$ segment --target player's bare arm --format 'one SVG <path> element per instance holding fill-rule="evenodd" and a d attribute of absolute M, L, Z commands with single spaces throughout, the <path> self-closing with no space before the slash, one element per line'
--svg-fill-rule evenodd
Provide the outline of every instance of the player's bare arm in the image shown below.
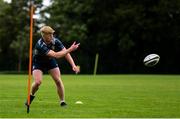
<path fill-rule="evenodd" d="M 55 51 L 51 50 L 47 53 L 47 56 L 56 58 L 60 58 L 65 56 L 69 53 L 75 50 L 79 47 L 80 43 L 76 44 L 76 42 L 75 42 L 71 45 L 72 46 L 67 49 L 65 47 L 64 49 L 58 52 L 53 52 Z"/>
<path fill-rule="evenodd" d="M 73 58 L 71 56 L 69 52 L 65 57 L 66 59 L 70 64 L 72 68 L 72 69 L 76 74 L 80 72 L 80 68 L 77 66 L 76 65 L 74 62 Z"/>

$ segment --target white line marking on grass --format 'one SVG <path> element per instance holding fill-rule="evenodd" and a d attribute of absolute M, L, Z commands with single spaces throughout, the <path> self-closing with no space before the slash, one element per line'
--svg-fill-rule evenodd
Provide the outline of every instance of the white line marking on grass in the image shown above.
<path fill-rule="evenodd" d="M 86 117 L 88 118 L 45 118 L 48 119 L 133 119 L 131 118 L 90 118 Z M 170 119 L 168 118 L 132 118 L 135 119 Z M 45 119 L 43 118 L 12 118 L 15 119 Z M 1 119 L 13 119 L 11 118 L 0 118 Z M 173 119 L 180 119 L 178 118 L 170 118 Z"/>
<path fill-rule="evenodd" d="M 1 103 L 1 101 L 4 102 L 8 102 L 13 101 L 11 102 L 21 101 L 19 100 L 0 100 Z"/>
<path fill-rule="evenodd" d="M 22 102 L 26 100 L 21 101 L 23 100 L 1 100 L 0 98 L 0 102 Z M 57 103 L 58 105 L 58 102 L 43 101 L 38 100 L 33 102 L 37 102 L 42 103 L 40 102 L 45 103 Z"/>

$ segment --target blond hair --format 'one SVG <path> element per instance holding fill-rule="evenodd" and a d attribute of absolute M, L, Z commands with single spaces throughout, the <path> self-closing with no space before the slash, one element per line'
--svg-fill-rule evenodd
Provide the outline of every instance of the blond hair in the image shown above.
<path fill-rule="evenodd" d="M 52 34 L 56 31 L 54 30 L 49 26 L 43 26 L 40 30 L 42 36 L 45 34 L 43 33 L 48 33 Z"/>

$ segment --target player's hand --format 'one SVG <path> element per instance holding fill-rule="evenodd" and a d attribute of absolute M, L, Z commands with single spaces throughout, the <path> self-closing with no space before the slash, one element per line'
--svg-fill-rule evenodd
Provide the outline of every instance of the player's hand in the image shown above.
<path fill-rule="evenodd" d="M 81 43 L 76 44 L 76 42 L 74 42 L 69 49 L 72 51 L 76 50 L 79 46 L 80 44 Z"/>
<path fill-rule="evenodd" d="M 72 67 L 72 69 L 76 74 L 80 72 L 80 67 L 75 65 L 75 66 Z"/>

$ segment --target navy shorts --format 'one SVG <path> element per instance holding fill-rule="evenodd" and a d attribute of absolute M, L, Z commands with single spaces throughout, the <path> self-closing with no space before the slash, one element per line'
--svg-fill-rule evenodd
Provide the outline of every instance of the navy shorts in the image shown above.
<path fill-rule="evenodd" d="M 58 67 L 58 64 L 55 59 L 51 59 L 45 62 L 41 61 L 33 60 L 33 70 L 38 69 L 44 72 L 46 72 L 50 70 L 51 69 Z"/>

